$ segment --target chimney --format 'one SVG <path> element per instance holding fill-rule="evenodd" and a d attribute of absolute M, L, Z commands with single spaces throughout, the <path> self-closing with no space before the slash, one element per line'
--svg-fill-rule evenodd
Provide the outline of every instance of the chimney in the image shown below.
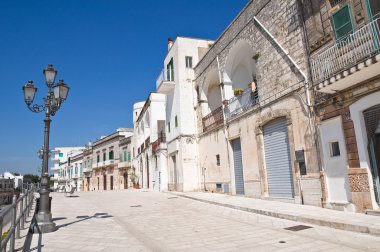
<path fill-rule="evenodd" d="M 173 44 L 173 41 L 171 37 L 169 37 L 168 40 L 168 52 L 170 50 Z"/>

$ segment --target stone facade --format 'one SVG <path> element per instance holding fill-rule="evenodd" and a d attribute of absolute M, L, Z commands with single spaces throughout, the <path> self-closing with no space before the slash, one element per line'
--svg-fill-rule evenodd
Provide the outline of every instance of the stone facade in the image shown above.
<path fill-rule="evenodd" d="M 379 43 L 378 15 L 379 9 L 377 1 L 345 0 L 347 1 L 304 1 L 304 16 L 306 27 L 307 41 L 311 52 L 310 57 L 316 111 L 321 158 L 321 166 L 325 182 L 323 202 L 325 206 L 350 211 L 364 211 L 368 209 L 377 209 L 379 201 L 379 192 L 375 185 L 379 182 L 377 176 L 379 164 L 378 143 L 379 134 L 376 130 L 376 125 L 371 125 L 375 129 L 373 133 L 368 132 L 369 126 L 365 115 L 365 111 L 373 110 L 372 115 L 373 121 L 380 117 L 380 112 L 376 112 L 376 108 L 379 104 L 380 90 L 380 55 L 376 55 L 379 50 L 371 46 Z M 334 25 L 334 14 L 347 12 L 347 21 L 353 30 L 346 34 L 346 38 L 342 40 Z M 335 123 L 335 134 L 328 134 L 327 127 Z M 344 188 L 336 186 L 338 179 Z M 333 143 L 335 147 L 335 153 L 331 150 Z M 374 152 L 370 153 L 372 147 Z"/>
<path fill-rule="evenodd" d="M 314 135 L 313 121 L 306 103 L 304 73 L 308 73 L 308 62 L 301 19 L 299 18 L 301 11 L 297 1 L 255 1 L 248 4 L 222 34 L 195 68 L 195 81 L 199 96 L 197 110 L 199 134 L 199 161 L 203 176 L 203 190 L 215 191 L 236 194 L 234 155 L 232 148 L 232 141 L 240 138 L 245 196 L 260 198 L 272 198 L 268 184 L 266 159 L 263 129 L 270 123 L 278 119 L 286 121 L 291 174 L 293 188 L 292 197 L 279 200 L 317 205 L 321 205 L 321 186 L 316 147 L 313 143 Z M 206 118 L 214 116 L 210 102 L 215 96 L 220 97 L 218 107 L 223 105 L 224 120 L 205 128 Z M 305 153 L 306 174 L 301 177 L 299 164 L 295 155 L 296 150 Z M 233 96 L 237 89 L 242 89 L 242 94 Z M 289 58 L 284 52 L 279 45 L 289 52 Z M 255 90 L 247 90 L 255 85 Z M 224 190 L 219 190 L 221 183 Z M 251 95 L 255 95 L 254 102 Z"/>

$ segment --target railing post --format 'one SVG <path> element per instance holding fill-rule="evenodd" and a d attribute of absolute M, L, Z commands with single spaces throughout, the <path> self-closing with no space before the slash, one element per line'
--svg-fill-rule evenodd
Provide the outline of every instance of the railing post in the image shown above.
<path fill-rule="evenodd" d="M 17 216 L 17 211 L 19 211 L 19 217 L 21 214 L 22 207 L 19 207 L 19 203 L 16 203 L 16 220 L 17 224 L 16 222 L 16 239 L 20 239 L 20 219 L 17 223 Z M 21 200 L 20 204 L 22 202 Z"/>
<path fill-rule="evenodd" d="M 25 196 L 26 200 L 26 204 L 25 205 L 27 214 L 26 217 L 29 216 L 29 206 L 28 202 L 29 196 L 29 191 L 27 188 Z"/>
<path fill-rule="evenodd" d="M 15 247 L 15 232 L 16 224 L 15 226 L 16 218 L 16 195 L 14 195 L 12 201 L 12 215 L 11 226 L 11 230 L 10 245 L 10 251 L 12 251 L 13 252 Z"/>
<path fill-rule="evenodd" d="M 22 228 L 24 228 L 24 224 L 26 221 L 27 216 L 28 212 L 27 206 L 28 208 L 27 199 L 28 193 L 26 190 L 24 193 L 24 200 L 23 198 L 24 204 L 23 202 L 24 210 L 23 219 Z"/>
<path fill-rule="evenodd" d="M 24 198 L 25 194 L 22 193 L 20 196 L 22 198 L 20 202 L 20 213 L 21 215 L 20 220 L 21 224 L 21 228 L 24 229 L 24 224 L 25 218 L 24 220 L 25 215 L 24 202 L 25 196 Z M 26 205 L 25 206 L 26 208 Z"/>
<path fill-rule="evenodd" d="M 0 216 L 0 251 L 2 251 L 0 252 L 5 251 L 1 249 L 2 245 L 2 240 L 1 239 L 3 232 L 3 216 Z"/>

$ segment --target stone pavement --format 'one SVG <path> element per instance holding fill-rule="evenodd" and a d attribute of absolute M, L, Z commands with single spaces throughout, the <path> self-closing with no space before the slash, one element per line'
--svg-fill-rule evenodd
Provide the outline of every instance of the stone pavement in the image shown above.
<path fill-rule="evenodd" d="M 344 230 L 370 234 L 380 236 L 380 217 L 376 216 L 359 213 L 346 212 L 311 206 L 287 203 L 277 201 L 263 200 L 244 197 L 213 193 L 195 192 L 170 192 L 172 194 L 199 201 L 250 212 L 278 218 L 302 222 Z"/>
<path fill-rule="evenodd" d="M 380 237 L 359 233 L 346 231 L 286 220 L 201 202 L 165 193 L 148 192 L 141 190 L 125 190 L 121 191 L 98 191 L 77 193 L 76 197 L 66 197 L 58 193 L 52 193 L 53 198 L 52 207 L 53 216 L 59 229 L 55 232 L 41 235 L 34 234 L 30 251 L 171 251 L 282 251 L 379 251 L 380 243 Z M 294 231 L 285 229 L 292 228 L 299 225 L 306 225 L 310 228 L 297 231 L 296 227 Z"/>

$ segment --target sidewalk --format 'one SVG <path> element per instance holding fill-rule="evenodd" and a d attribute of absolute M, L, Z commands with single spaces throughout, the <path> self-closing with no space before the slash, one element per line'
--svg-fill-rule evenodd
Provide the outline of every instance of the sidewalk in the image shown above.
<path fill-rule="evenodd" d="M 171 194 L 203 202 L 235 209 L 259 214 L 273 217 L 295 221 L 302 222 L 344 230 L 380 236 L 380 216 L 375 216 L 367 215 L 360 213 L 355 213 L 339 211 L 317 207 L 304 205 L 265 200 L 236 196 L 215 193 L 195 192 L 168 192 Z"/>

